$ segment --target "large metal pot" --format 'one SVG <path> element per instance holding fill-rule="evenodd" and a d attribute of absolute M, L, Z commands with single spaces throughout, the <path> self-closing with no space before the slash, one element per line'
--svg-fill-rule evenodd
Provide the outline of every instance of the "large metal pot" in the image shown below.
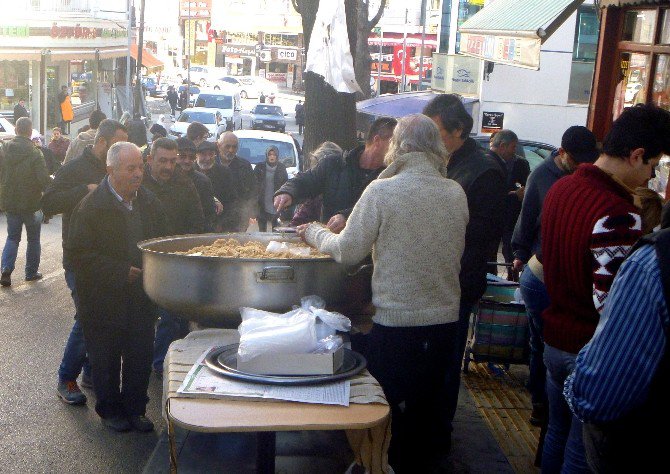
<path fill-rule="evenodd" d="M 138 243 L 143 255 L 143 277 L 144 287 L 149 297 L 157 304 L 192 321 L 235 328 L 240 322 L 239 307 L 251 307 L 276 312 L 286 311 L 299 302 L 301 297 L 314 294 L 323 297 L 330 306 L 340 306 L 346 297 L 347 267 L 329 259 L 257 259 L 179 255 L 172 252 L 184 252 L 201 245 L 208 245 L 220 238 L 233 238 L 241 242 L 256 241 L 267 243 L 271 241 L 296 241 L 296 237 L 291 237 L 281 234 L 254 233 L 192 235 L 158 238 Z"/>

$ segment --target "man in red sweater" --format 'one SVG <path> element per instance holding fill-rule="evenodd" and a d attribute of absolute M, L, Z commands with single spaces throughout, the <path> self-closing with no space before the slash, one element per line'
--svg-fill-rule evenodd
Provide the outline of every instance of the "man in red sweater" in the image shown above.
<path fill-rule="evenodd" d="M 662 154 L 670 152 L 670 113 L 652 105 L 642 105 L 626 109 L 613 124 L 604 142 L 602 154 L 593 165 L 583 164 L 571 175 L 563 178 L 554 184 L 547 194 L 542 215 L 542 250 L 545 282 L 551 302 L 543 314 L 545 348 L 544 359 L 547 369 L 547 393 L 549 404 L 549 422 L 542 453 L 542 472 L 588 472 L 581 436 L 582 424 L 570 411 L 562 393 L 565 379 L 573 369 L 577 353 L 593 336 L 606 298 L 615 275 L 630 248 L 642 234 L 641 217 L 633 197 L 635 187 L 646 186 Z"/>

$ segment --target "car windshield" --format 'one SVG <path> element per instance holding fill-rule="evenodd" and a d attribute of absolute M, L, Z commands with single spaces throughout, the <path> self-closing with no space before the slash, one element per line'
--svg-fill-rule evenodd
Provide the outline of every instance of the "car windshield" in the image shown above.
<path fill-rule="evenodd" d="M 280 107 L 276 106 L 258 105 L 254 108 L 253 113 L 260 115 L 274 115 L 283 116 L 283 113 Z"/>
<path fill-rule="evenodd" d="M 272 140 L 255 138 L 239 138 L 239 149 L 237 154 L 251 163 L 256 164 L 264 162 L 266 150 L 271 146 L 276 146 L 279 151 L 279 160 L 287 167 L 296 167 L 296 158 L 294 146 L 290 143 Z"/>
<path fill-rule="evenodd" d="M 195 107 L 202 107 L 222 109 L 231 109 L 233 106 L 233 100 L 232 96 L 225 95 L 205 94 L 200 94 L 196 100 Z"/>
<path fill-rule="evenodd" d="M 181 114 L 179 118 L 178 117 L 178 122 L 186 122 L 190 123 L 195 122 L 199 122 L 203 124 L 216 124 L 215 114 L 208 112 L 189 111 Z"/>

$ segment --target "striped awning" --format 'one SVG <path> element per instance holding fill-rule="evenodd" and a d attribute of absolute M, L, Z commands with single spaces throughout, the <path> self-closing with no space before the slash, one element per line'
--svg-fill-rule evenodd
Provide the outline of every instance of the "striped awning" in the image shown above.
<path fill-rule="evenodd" d="M 486 6 L 459 27 L 461 36 L 460 53 L 499 63 L 507 64 L 534 69 L 539 69 L 540 46 L 579 6 L 584 0 L 496 0 Z"/>

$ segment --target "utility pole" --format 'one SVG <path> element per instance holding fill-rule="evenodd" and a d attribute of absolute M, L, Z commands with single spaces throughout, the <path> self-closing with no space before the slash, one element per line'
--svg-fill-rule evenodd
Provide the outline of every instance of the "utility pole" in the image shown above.
<path fill-rule="evenodd" d="M 420 58 L 419 71 L 419 78 L 418 89 L 419 91 L 423 90 L 423 75 L 424 53 L 425 40 L 426 22 L 426 16 L 427 0 L 422 0 L 421 7 L 421 23 L 422 27 L 421 46 Z"/>
<path fill-rule="evenodd" d="M 380 26 L 375 27 L 375 31 L 379 36 L 379 53 L 377 73 L 377 87 L 376 96 L 378 97 L 381 93 L 381 74 L 382 70 L 383 38 L 383 31 Z"/>
<path fill-rule="evenodd" d="M 131 84 L 131 57 L 132 35 L 132 0 L 127 0 L 127 8 L 128 24 L 127 28 L 128 40 L 128 49 L 126 61 L 126 94 L 128 102 L 128 111 L 132 110 L 133 106 Z"/>
<path fill-rule="evenodd" d="M 190 93 L 191 79 L 190 75 L 191 55 L 191 47 L 192 41 L 191 34 L 192 30 L 191 11 L 191 0 L 188 3 L 188 18 L 187 22 L 188 28 L 188 40 L 187 63 L 187 74 L 186 97 L 186 108 L 190 107 Z"/>
<path fill-rule="evenodd" d="M 407 62 L 406 54 L 407 48 L 406 44 L 407 36 L 408 10 L 407 8 L 405 14 L 405 19 L 403 37 L 403 48 L 402 52 L 401 73 L 401 83 L 400 92 L 405 92 L 406 72 L 405 73 Z"/>
<path fill-rule="evenodd" d="M 138 52 L 137 57 L 136 80 L 136 89 L 137 99 L 134 108 L 134 114 L 141 113 L 142 93 L 143 95 L 142 87 L 141 74 L 143 50 L 143 38 L 144 22 L 145 0 L 141 0 L 140 7 L 140 20 L 138 32 Z"/>

